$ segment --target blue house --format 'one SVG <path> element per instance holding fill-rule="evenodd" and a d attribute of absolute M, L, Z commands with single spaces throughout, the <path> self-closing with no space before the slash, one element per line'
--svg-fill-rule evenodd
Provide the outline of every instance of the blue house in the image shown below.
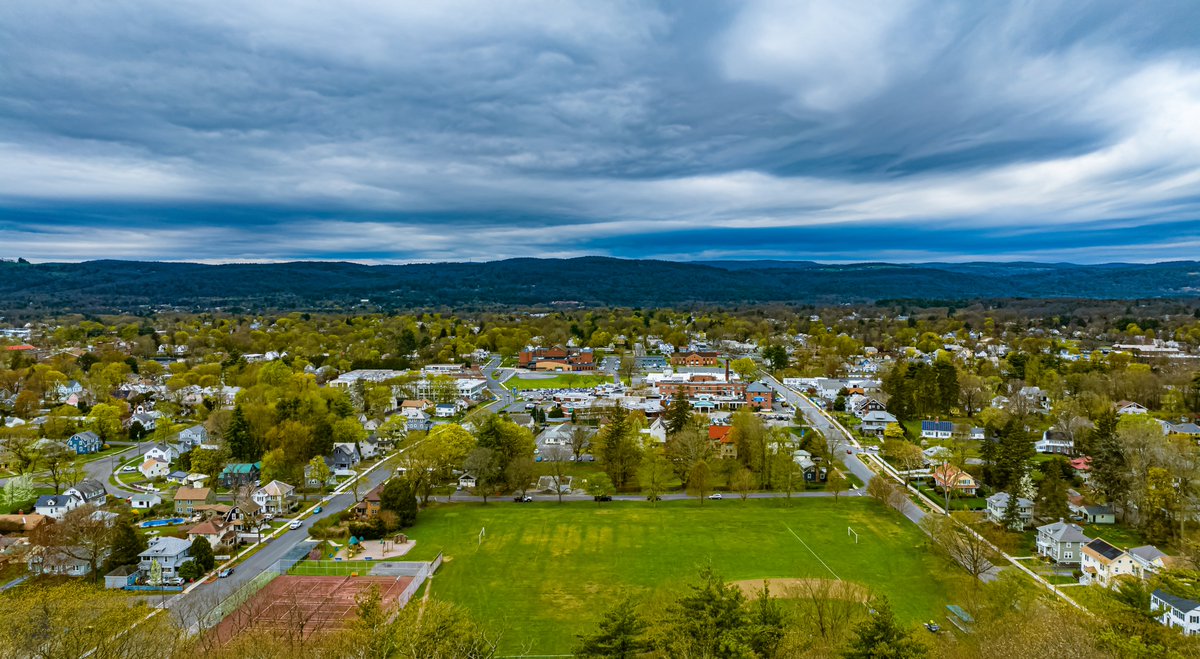
<path fill-rule="evenodd" d="M 103 446 L 103 442 L 99 436 L 94 432 L 90 431 L 86 431 L 75 434 L 66 440 L 66 445 L 78 455 L 83 455 L 95 453 L 101 451 Z"/>

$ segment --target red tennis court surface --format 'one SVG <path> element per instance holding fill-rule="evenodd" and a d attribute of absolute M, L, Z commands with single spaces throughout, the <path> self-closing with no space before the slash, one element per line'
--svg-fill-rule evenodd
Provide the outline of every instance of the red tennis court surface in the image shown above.
<path fill-rule="evenodd" d="M 393 605 L 413 578 L 408 576 L 392 577 L 309 576 L 282 575 L 275 578 L 243 605 L 234 611 L 213 629 L 219 643 L 224 643 L 248 628 L 282 630 L 307 636 L 321 630 L 342 628 L 355 617 L 356 598 L 374 586 L 378 587 L 384 606 Z"/>

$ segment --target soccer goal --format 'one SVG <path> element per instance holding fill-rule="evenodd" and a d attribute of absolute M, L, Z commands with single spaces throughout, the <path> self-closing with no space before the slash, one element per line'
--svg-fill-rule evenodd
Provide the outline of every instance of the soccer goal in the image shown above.
<path fill-rule="evenodd" d="M 855 545 L 859 543 L 859 538 L 858 533 L 848 526 L 847 529 L 847 537 L 853 537 Z"/>

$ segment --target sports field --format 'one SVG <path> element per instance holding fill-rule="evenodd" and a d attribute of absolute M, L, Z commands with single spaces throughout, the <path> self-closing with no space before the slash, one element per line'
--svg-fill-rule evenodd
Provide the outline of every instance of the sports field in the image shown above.
<path fill-rule="evenodd" d="M 545 389 L 590 388 L 604 384 L 610 384 L 614 381 L 611 375 L 580 374 L 566 373 L 553 375 L 542 373 L 537 373 L 524 378 L 521 373 L 506 381 L 505 385 L 511 389 Z"/>
<path fill-rule="evenodd" d="M 467 606 L 486 624 L 503 633 L 501 652 L 526 650 L 533 655 L 570 652 L 578 633 L 590 630 L 601 612 L 624 595 L 655 597 L 678 592 L 708 561 L 728 580 L 818 578 L 858 582 L 889 597 L 901 619 L 911 622 L 938 617 L 948 600 L 949 583 L 942 576 L 948 569 L 923 549 L 923 537 L 913 524 L 869 499 L 844 496 L 837 504 L 832 499 L 721 501 L 662 502 L 656 508 L 644 502 L 514 504 L 510 502 L 444 505 L 425 510 L 409 533 L 419 541 L 409 560 L 428 560 L 444 549 L 445 562 L 431 583 L 432 596 Z M 859 544 L 847 535 L 847 525 L 859 534 Z M 481 527 L 487 527 L 483 542 L 478 542 Z"/>

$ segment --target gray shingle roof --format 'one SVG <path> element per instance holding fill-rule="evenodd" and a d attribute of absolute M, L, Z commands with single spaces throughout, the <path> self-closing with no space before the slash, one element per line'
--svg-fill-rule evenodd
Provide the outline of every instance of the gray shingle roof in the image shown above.
<path fill-rule="evenodd" d="M 1054 542 L 1064 543 L 1081 542 L 1086 543 L 1092 540 L 1084 534 L 1081 527 L 1074 524 L 1065 522 L 1061 520 L 1060 521 L 1038 527 L 1039 532 L 1046 531 Z"/>

